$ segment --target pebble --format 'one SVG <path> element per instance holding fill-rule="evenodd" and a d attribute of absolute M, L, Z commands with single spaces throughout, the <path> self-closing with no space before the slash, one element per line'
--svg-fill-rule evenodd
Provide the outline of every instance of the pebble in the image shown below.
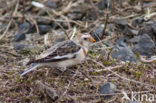
<path fill-rule="evenodd" d="M 103 97 L 110 97 L 109 93 L 110 94 L 115 93 L 116 87 L 116 85 L 110 82 L 106 82 L 108 83 L 105 83 L 99 87 L 99 92 L 105 96 Z M 108 94 L 108 95 L 107 96 L 107 94 Z"/>
<path fill-rule="evenodd" d="M 111 53 L 111 57 L 114 58 L 118 59 L 119 60 L 125 61 L 136 62 L 137 60 L 136 56 L 132 51 L 130 47 L 126 44 L 125 39 L 126 38 L 122 38 L 118 40 L 117 40 L 116 44 L 113 48 L 113 52 Z"/>
<path fill-rule="evenodd" d="M 141 35 L 139 40 L 137 44 L 134 46 L 133 51 L 136 53 L 138 53 L 145 56 L 150 56 L 154 55 L 156 50 L 156 46 L 154 42 L 149 35 L 145 34 L 143 35 Z"/>

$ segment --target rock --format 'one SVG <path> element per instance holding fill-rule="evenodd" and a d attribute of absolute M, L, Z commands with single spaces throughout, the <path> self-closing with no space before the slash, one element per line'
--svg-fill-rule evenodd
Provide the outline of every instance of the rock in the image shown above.
<path fill-rule="evenodd" d="M 151 24 L 145 24 L 140 30 L 138 34 L 139 35 L 148 34 L 153 40 L 154 41 L 156 42 L 156 22 L 155 22 Z"/>
<path fill-rule="evenodd" d="M 48 15 L 45 9 L 42 9 L 38 11 L 37 15 L 41 16 L 45 16 Z"/>
<path fill-rule="evenodd" d="M 15 41 L 17 42 L 25 39 L 26 38 L 25 34 L 28 30 L 30 27 L 30 23 L 26 22 L 24 22 L 24 23 L 19 25 L 19 32 L 15 35 L 14 40 Z"/>
<path fill-rule="evenodd" d="M 65 40 L 65 38 L 57 38 L 54 42 L 56 43 L 61 42 Z"/>
<path fill-rule="evenodd" d="M 42 35 L 50 31 L 52 27 L 48 25 L 40 24 L 38 24 L 39 31 L 40 35 Z M 34 26 L 30 28 L 27 33 L 35 33 L 36 31 L 36 27 Z"/>
<path fill-rule="evenodd" d="M 5 23 L 1 25 L 0 28 L 2 30 L 4 30 L 7 26 L 9 24 Z"/>
<path fill-rule="evenodd" d="M 138 31 L 134 30 L 133 31 L 130 27 L 129 29 L 128 22 L 126 20 L 122 19 L 116 19 L 115 18 L 114 23 L 117 28 L 117 31 L 123 34 L 124 35 L 130 36 L 134 36 L 138 34 Z"/>
<path fill-rule="evenodd" d="M 114 19 L 114 23 L 116 27 L 118 32 L 122 32 L 123 34 L 123 30 L 124 32 L 128 30 L 128 22 L 126 20 L 122 19 Z"/>
<path fill-rule="evenodd" d="M 136 62 L 137 60 L 136 56 L 128 46 L 125 41 L 127 39 L 124 38 L 120 38 L 122 39 L 117 40 L 116 44 L 113 48 L 113 52 L 111 53 L 111 57 L 114 58 L 124 61 Z"/>
<path fill-rule="evenodd" d="M 132 25 L 136 27 L 138 25 L 144 22 L 144 19 L 140 17 L 135 18 L 132 22 Z"/>
<path fill-rule="evenodd" d="M 22 50 L 29 46 L 30 45 L 24 44 L 14 44 L 14 50 L 19 51 L 17 50 Z"/>
<path fill-rule="evenodd" d="M 37 19 L 37 24 L 52 25 L 53 27 L 53 21 L 52 20 L 41 17 L 40 17 L 38 18 Z"/>
<path fill-rule="evenodd" d="M 120 27 L 122 29 L 126 28 L 124 27 L 128 25 L 128 24 L 127 20 L 123 19 L 114 19 L 114 23 L 115 25 Z"/>
<path fill-rule="evenodd" d="M 111 8 L 111 0 L 101 0 L 101 1 L 97 3 L 98 8 L 103 10 L 103 9 L 107 8 Z"/>
<path fill-rule="evenodd" d="M 116 89 L 116 85 L 110 82 L 104 83 L 103 85 L 99 87 L 99 92 L 104 95 L 104 97 L 110 97 L 110 95 L 109 94 L 111 94 L 114 93 Z M 108 94 L 108 95 L 107 95 Z"/>
<path fill-rule="evenodd" d="M 39 32 L 41 35 L 46 33 L 50 31 L 51 30 L 51 26 L 47 25 L 38 25 L 39 31 Z"/>
<path fill-rule="evenodd" d="M 24 23 L 19 25 L 19 31 L 26 30 L 28 30 L 30 27 L 31 26 L 30 23 L 26 22 L 24 22 Z"/>
<path fill-rule="evenodd" d="M 136 36 L 138 33 L 138 31 L 130 29 L 127 25 L 123 30 L 122 32 L 123 34 L 124 35 L 132 37 Z"/>
<path fill-rule="evenodd" d="M 156 46 L 154 42 L 149 35 L 145 34 L 141 35 L 140 34 L 140 38 L 138 43 L 134 46 L 133 50 L 136 54 L 138 52 L 140 54 L 146 56 L 150 56 L 154 55 L 156 50 Z"/>
<path fill-rule="evenodd" d="M 52 9 L 56 9 L 57 7 L 56 3 L 55 3 L 51 1 L 46 1 L 45 4 L 46 6 Z"/>
<path fill-rule="evenodd" d="M 21 31 L 19 32 L 15 35 L 14 40 L 15 41 L 17 42 L 25 39 L 26 38 L 25 33 L 25 31 Z"/>
<path fill-rule="evenodd" d="M 103 25 L 100 26 L 96 29 L 90 33 L 93 38 L 97 41 L 101 40 L 103 29 Z"/>

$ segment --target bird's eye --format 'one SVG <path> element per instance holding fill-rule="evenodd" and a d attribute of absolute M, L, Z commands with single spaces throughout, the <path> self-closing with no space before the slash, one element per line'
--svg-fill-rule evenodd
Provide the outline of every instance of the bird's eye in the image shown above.
<path fill-rule="evenodd" d="M 88 40 L 88 38 L 84 38 L 84 40 Z"/>

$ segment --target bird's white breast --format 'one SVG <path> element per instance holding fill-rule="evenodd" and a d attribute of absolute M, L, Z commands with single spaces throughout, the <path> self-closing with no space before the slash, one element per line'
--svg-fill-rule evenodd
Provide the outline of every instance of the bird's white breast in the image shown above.
<path fill-rule="evenodd" d="M 85 55 L 83 51 L 83 49 L 79 49 L 81 50 L 77 53 L 76 58 L 70 59 L 63 61 L 62 61 L 58 63 L 58 67 L 68 67 L 74 65 L 79 64 L 84 61 L 85 57 Z"/>

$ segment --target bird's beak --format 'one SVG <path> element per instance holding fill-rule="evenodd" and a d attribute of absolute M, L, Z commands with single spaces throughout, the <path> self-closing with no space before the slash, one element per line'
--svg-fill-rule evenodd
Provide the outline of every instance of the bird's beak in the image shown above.
<path fill-rule="evenodd" d="M 89 41 L 91 42 L 95 42 L 95 39 L 93 37 L 89 37 Z"/>

